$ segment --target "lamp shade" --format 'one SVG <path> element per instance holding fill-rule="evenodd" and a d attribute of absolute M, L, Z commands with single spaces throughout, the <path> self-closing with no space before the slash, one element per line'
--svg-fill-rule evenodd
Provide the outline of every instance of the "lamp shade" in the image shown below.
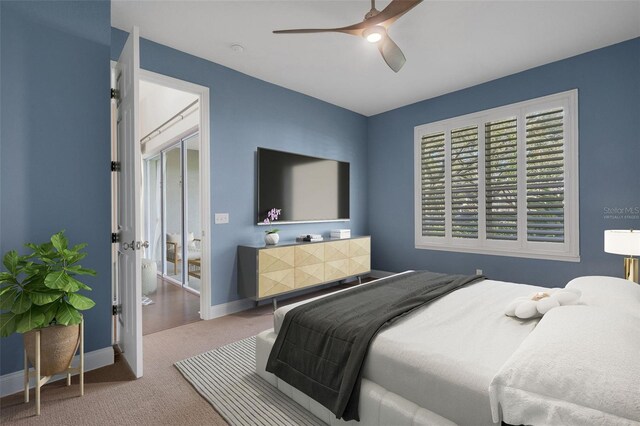
<path fill-rule="evenodd" d="M 631 256 L 635 255 L 640 257 L 640 230 L 605 230 L 604 235 L 604 251 L 610 253 Z"/>

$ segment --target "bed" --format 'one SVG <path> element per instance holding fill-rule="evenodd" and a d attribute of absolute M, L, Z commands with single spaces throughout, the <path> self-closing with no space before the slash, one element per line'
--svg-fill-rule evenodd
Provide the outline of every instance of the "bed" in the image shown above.
<path fill-rule="evenodd" d="M 588 281 L 578 279 L 576 286 L 583 289 L 584 299 L 596 305 L 555 308 L 541 320 L 517 320 L 504 315 L 504 308 L 512 299 L 545 289 L 523 284 L 486 280 L 459 289 L 416 310 L 381 331 L 371 343 L 363 368 L 360 398 L 360 424 L 375 425 L 425 424 L 436 425 L 491 425 L 502 420 L 512 424 L 550 424 L 562 419 L 564 424 L 571 424 L 574 413 L 576 425 L 581 421 L 614 424 L 636 424 L 640 419 L 640 364 L 635 361 L 640 351 L 640 288 L 628 282 L 608 277 L 590 277 Z M 548 378 L 549 384 L 537 378 L 535 368 L 545 370 L 549 360 L 535 356 L 535 347 L 545 347 L 544 355 L 554 361 L 566 353 L 558 343 L 551 349 L 538 342 L 579 334 L 583 323 L 595 320 L 593 328 L 613 320 L 622 334 L 608 333 L 608 345 L 618 345 L 616 367 L 600 369 L 616 379 L 613 383 L 614 407 L 607 406 L 607 399 L 594 392 L 585 397 L 580 390 L 575 390 L 567 402 L 561 399 L 577 382 L 558 383 L 558 373 L 565 366 L 559 363 Z M 257 373 L 326 423 L 332 425 L 355 423 L 339 420 L 327 409 L 265 370 L 265 365 L 286 313 L 309 300 L 282 307 L 274 312 L 274 328 L 257 335 L 256 364 Z M 620 313 L 617 300 L 607 306 L 610 291 L 600 295 L 604 279 L 621 288 L 620 303 L 626 303 L 625 312 Z M 575 346 L 576 356 L 589 363 L 589 351 Z M 534 333 L 539 322 L 547 323 L 540 333 Z M 549 394 L 542 398 L 540 389 L 549 389 Z M 571 364 L 574 357 L 569 355 L 563 362 Z M 566 378 L 573 380 L 576 375 L 568 371 Z M 562 315 L 550 314 L 559 310 Z M 619 378 L 615 369 L 622 371 Z"/>

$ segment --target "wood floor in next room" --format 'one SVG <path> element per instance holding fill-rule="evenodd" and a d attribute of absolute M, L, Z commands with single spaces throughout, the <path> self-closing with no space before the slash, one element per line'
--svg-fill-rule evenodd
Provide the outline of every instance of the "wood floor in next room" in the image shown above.
<path fill-rule="evenodd" d="M 146 296 L 154 302 L 151 304 L 143 306 L 143 336 L 194 322 L 200 320 L 200 300 L 199 296 L 183 289 L 179 286 L 169 282 L 170 281 L 158 277 L 157 282 L 157 289 Z"/>
<path fill-rule="evenodd" d="M 32 402 L 25 404 L 21 393 L 0 399 L 0 424 L 31 425 L 84 425 L 225 425 L 226 423 L 212 407 L 194 390 L 173 365 L 177 361 L 254 335 L 273 326 L 272 306 L 268 304 L 250 310 L 207 321 L 199 321 L 144 336 L 144 377 L 134 381 L 125 363 L 120 361 L 113 365 L 88 372 L 85 376 L 85 396 L 78 397 L 77 375 L 73 380 L 73 385 L 67 388 L 62 381 L 45 385 L 42 390 L 42 416 L 34 416 L 33 391 Z M 281 305 L 305 299 L 350 286 L 346 284 L 283 301 Z"/>

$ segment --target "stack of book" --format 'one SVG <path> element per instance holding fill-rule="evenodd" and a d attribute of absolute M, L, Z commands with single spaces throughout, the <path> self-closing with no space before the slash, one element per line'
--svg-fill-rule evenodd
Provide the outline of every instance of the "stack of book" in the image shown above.
<path fill-rule="evenodd" d="M 314 242 L 323 241 L 323 238 L 321 234 L 306 234 L 308 235 L 304 235 L 298 236 L 296 240 L 299 242 Z"/>
<path fill-rule="evenodd" d="M 331 230 L 331 238 L 336 239 L 341 239 L 350 238 L 351 234 L 350 229 L 333 229 L 335 230 Z"/>

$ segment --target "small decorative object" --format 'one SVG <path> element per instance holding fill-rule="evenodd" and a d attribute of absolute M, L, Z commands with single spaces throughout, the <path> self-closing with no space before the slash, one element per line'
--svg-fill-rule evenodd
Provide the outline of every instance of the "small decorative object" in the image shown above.
<path fill-rule="evenodd" d="M 25 402 L 29 402 L 29 381 L 32 376 L 36 376 L 36 414 L 40 415 L 40 388 L 56 373 L 65 372 L 67 376 L 67 385 L 70 385 L 71 373 L 79 372 L 80 376 L 80 391 L 82 396 L 84 390 L 83 381 L 83 316 L 79 311 L 92 308 L 95 304 L 91 299 L 77 292 L 92 289 L 74 277 L 78 275 L 88 275 L 95 276 L 96 272 L 91 269 L 84 268 L 77 263 L 87 255 L 82 251 L 87 244 L 78 244 L 69 248 L 67 239 L 62 231 L 53 235 L 48 242 L 38 245 L 31 243 L 24 245 L 33 251 L 26 255 L 19 255 L 15 249 L 4 254 L 3 262 L 6 272 L 0 272 L 0 326 L 0 336 L 4 337 L 14 333 L 24 333 L 25 359 Z M 80 367 L 71 368 L 71 361 L 80 346 Z M 35 372 L 29 372 L 29 363 L 34 367 Z"/>
<path fill-rule="evenodd" d="M 541 292 L 533 293 L 526 297 L 521 297 L 517 298 L 507 305 L 505 312 L 506 316 L 516 317 L 522 319 L 536 318 L 542 316 L 555 307 L 567 305 L 573 305 L 577 304 L 581 296 L 580 290 L 563 288 L 554 288 Z"/>
<path fill-rule="evenodd" d="M 636 283 L 640 283 L 639 275 L 640 263 L 638 259 L 633 256 L 640 256 L 640 230 L 604 230 L 604 252 L 629 256 L 624 259 L 624 278 Z"/>
<path fill-rule="evenodd" d="M 265 243 L 268 245 L 276 245 L 279 241 L 278 228 L 271 228 L 265 232 Z M 267 212 L 267 216 L 263 222 L 268 225 L 271 224 L 277 220 L 281 213 L 281 209 L 273 208 Z"/>

